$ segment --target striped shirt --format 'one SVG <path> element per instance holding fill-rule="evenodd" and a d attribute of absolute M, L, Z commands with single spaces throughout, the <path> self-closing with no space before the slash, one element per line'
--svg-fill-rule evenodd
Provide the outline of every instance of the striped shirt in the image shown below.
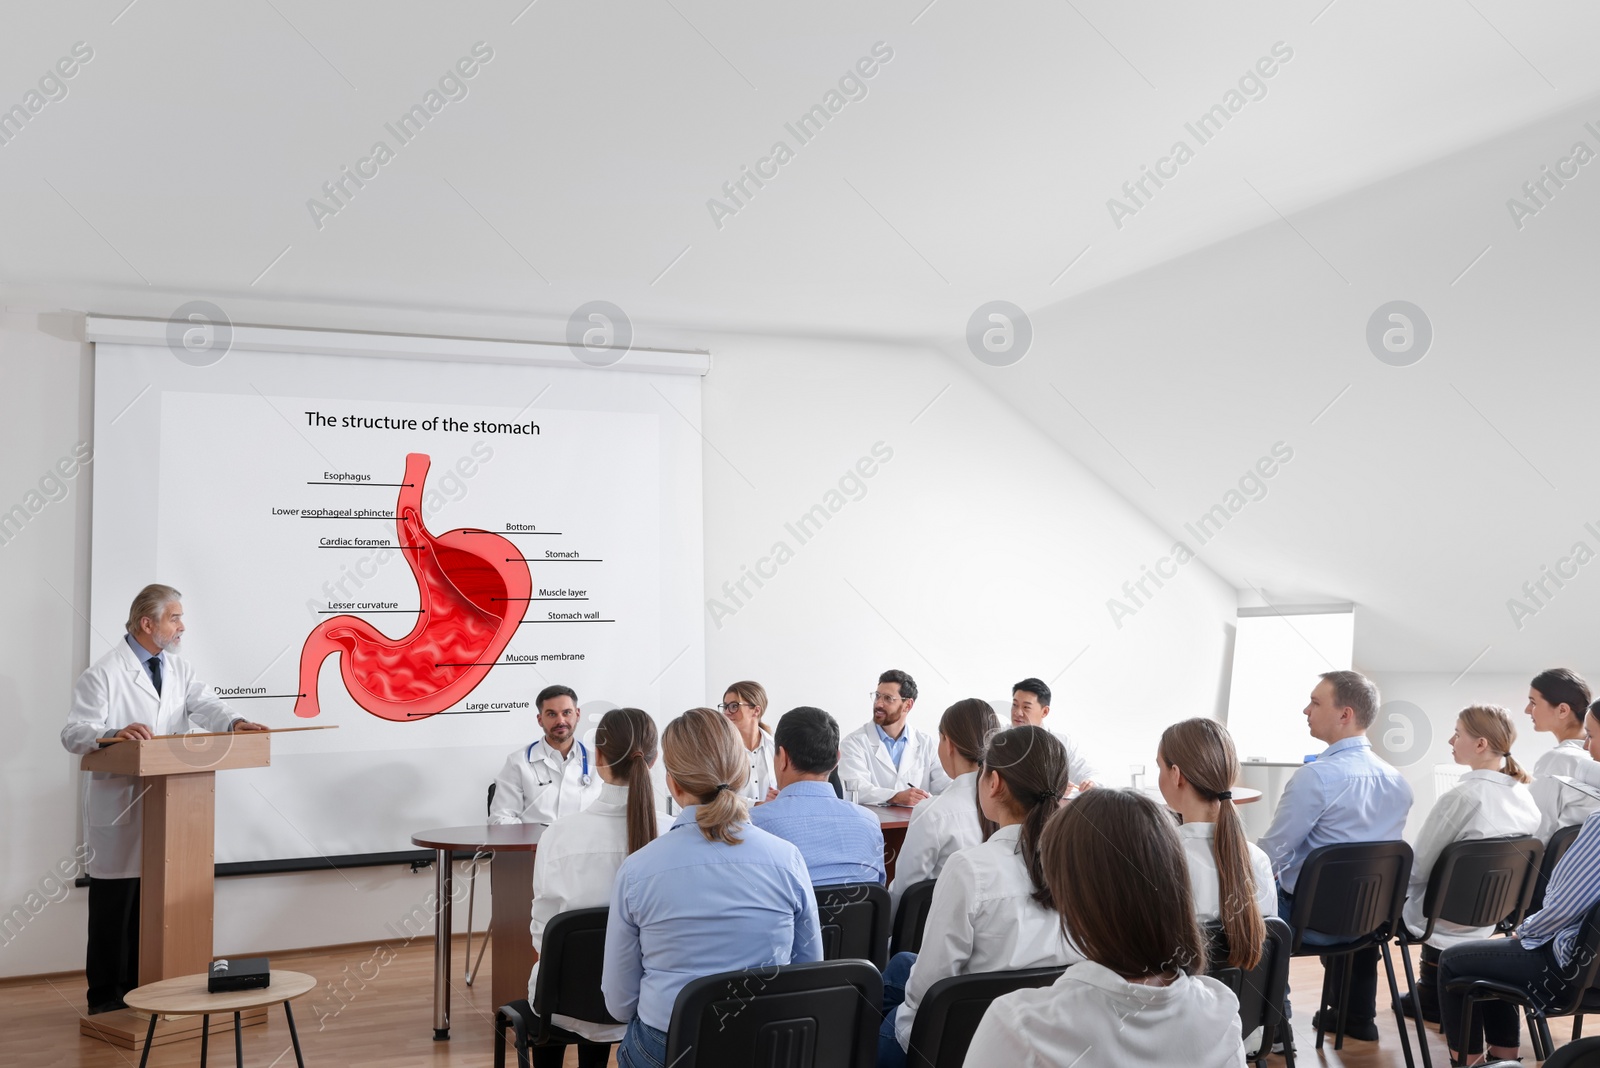
<path fill-rule="evenodd" d="M 1587 912 L 1600 900 L 1600 811 L 1585 819 L 1579 836 L 1557 865 L 1548 883 L 1543 907 L 1520 926 L 1516 932 L 1524 948 L 1532 949 L 1551 942 L 1558 962 L 1563 968 L 1569 965 Z"/>

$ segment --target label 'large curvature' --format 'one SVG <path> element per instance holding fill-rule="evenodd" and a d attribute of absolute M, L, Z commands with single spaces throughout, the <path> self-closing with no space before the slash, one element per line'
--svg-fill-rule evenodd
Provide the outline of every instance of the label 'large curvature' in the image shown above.
<path fill-rule="evenodd" d="M 300 664 L 300 694 L 294 710 L 297 717 L 312 718 L 321 712 L 316 687 L 324 658 L 340 652 L 340 672 L 346 690 L 363 709 L 383 719 L 408 723 L 439 713 L 465 698 L 482 680 L 516 632 L 531 592 L 530 574 L 519 549 L 503 537 L 486 531 L 457 529 L 435 536 L 427 530 L 420 511 L 430 456 L 409 454 L 396 508 L 397 541 L 417 581 L 421 611 L 410 634 L 391 639 L 357 616 L 339 615 L 324 621 L 311 632 L 303 647 Z"/>

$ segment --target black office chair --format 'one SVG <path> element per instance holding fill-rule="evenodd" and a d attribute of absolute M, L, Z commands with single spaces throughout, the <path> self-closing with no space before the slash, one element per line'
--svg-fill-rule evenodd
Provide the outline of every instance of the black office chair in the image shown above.
<path fill-rule="evenodd" d="M 1530 914 L 1542 908 L 1545 892 L 1551 875 L 1557 865 L 1576 839 L 1582 828 L 1582 823 L 1561 828 L 1554 832 L 1545 848 L 1533 896 L 1528 909 Z"/>
<path fill-rule="evenodd" d="M 1203 925 L 1208 942 L 1209 964 L 1206 974 L 1228 986 L 1238 999 L 1242 1038 L 1261 1028 L 1262 1039 L 1255 1061 L 1258 1068 L 1264 1065 L 1280 1032 L 1287 1033 L 1282 1013 L 1287 990 L 1290 949 L 1293 939 L 1289 926 L 1275 915 L 1264 918 L 1266 928 L 1261 957 L 1255 968 L 1247 972 L 1228 965 L 1228 940 L 1219 920 Z M 1286 1042 L 1284 1052 L 1287 1068 L 1294 1067 L 1294 1050 Z"/>
<path fill-rule="evenodd" d="M 822 938 L 824 960 L 855 959 L 867 960 L 881 971 L 887 965 L 891 925 L 890 899 L 887 890 L 878 883 L 852 883 L 815 888 Z"/>
<path fill-rule="evenodd" d="M 1432 869 L 1422 903 L 1426 926 L 1420 935 L 1413 937 L 1403 922 L 1395 933 L 1415 1014 L 1414 1023 L 1424 1066 L 1433 1068 L 1409 948 L 1424 943 L 1433 935 L 1437 922 L 1444 921 L 1471 927 L 1493 927 L 1498 919 L 1509 917 L 1513 928 L 1525 914 L 1533 895 L 1544 850 L 1544 844 L 1532 836 L 1456 841 L 1445 848 Z"/>
<path fill-rule="evenodd" d="M 923 934 L 936 880 L 930 879 L 914 883 L 904 891 L 895 914 L 890 949 L 890 956 L 900 952 L 919 952 Z"/>
<path fill-rule="evenodd" d="M 1321 1050 L 1330 1011 L 1335 1011 L 1335 1050 L 1342 1050 L 1354 953 L 1373 947 L 1379 948 L 1387 977 L 1407 1068 L 1414 1068 L 1407 1023 L 1399 1004 L 1400 996 L 1388 944 L 1398 929 L 1413 857 L 1412 847 L 1402 841 L 1350 843 L 1318 847 L 1308 855 L 1296 885 L 1290 923 L 1293 934 L 1291 956 L 1344 957 L 1345 967 L 1338 985 L 1337 1007 L 1323 1004 L 1318 1015 L 1316 1047 Z M 1309 945 L 1303 941 L 1308 930 L 1339 940 L 1331 945 Z"/>
<path fill-rule="evenodd" d="M 505 1068 L 505 1027 L 514 1028 L 519 1068 L 529 1068 L 528 1049 L 551 1045 L 587 1044 L 589 1040 L 552 1024 L 555 1015 L 600 1023 L 619 1023 L 608 1013 L 600 986 L 608 910 L 607 906 L 563 912 L 550 919 L 543 936 L 533 1004 L 523 999 L 500 1007 L 495 1018 L 494 1068 Z"/>
<path fill-rule="evenodd" d="M 949 976 L 935 982 L 920 1002 L 909 1039 L 908 1068 L 961 1068 L 976 1030 L 990 1004 L 997 998 L 1017 990 L 1050 986 L 1066 971 L 1064 967 L 1043 968 Z"/>
<path fill-rule="evenodd" d="M 1551 1018 L 1575 1014 L 1581 1010 L 1600 969 L 1600 902 L 1586 912 L 1571 952 L 1571 959 L 1578 971 L 1569 993 L 1543 1010 L 1533 1004 L 1526 989 L 1494 980 L 1464 977 L 1449 985 L 1448 990 L 1465 992 L 1466 999 L 1465 1010 L 1462 1015 L 1462 1031 L 1450 1043 L 1455 1049 L 1464 1051 L 1471 1031 L 1476 1004 L 1480 1001 L 1494 999 L 1507 1001 L 1523 1009 L 1536 1060 L 1547 1060 L 1555 1050 L 1547 1021 Z"/>
<path fill-rule="evenodd" d="M 469 872 L 469 884 L 466 941 L 466 959 L 468 963 L 465 969 L 464 979 L 466 986 L 471 987 L 480 969 L 482 958 L 489 942 L 492 931 L 492 919 L 483 932 L 477 961 L 472 960 L 471 945 L 473 933 L 473 916 L 475 900 L 475 883 L 476 873 L 481 861 L 492 857 L 492 852 L 480 851 L 474 855 L 473 862 Z M 497 786 L 497 782 L 491 782 L 487 788 L 486 814 L 491 813 Z"/>
<path fill-rule="evenodd" d="M 673 1006 L 666 1047 L 666 1062 L 676 1068 L 723 1068 L 729 1064 L 757 1068 L 874 1068 L 882 1011 L 882 974 L 864 960 L 841 960 L 747 969 L 698 978 L 682 988 Z"/>
<path fill-rule="evenodd" d="M 1576 1040 L 1554 1052 L 1544 1063 L 1543 1068 L 1600 1068 L 1600 1038 Z"/>
<path fill-rule="evenodd" d="M 837 799 L 844 799 L 844 788 L 836 766 L 829 774 L 828 780 L 834 791 Z"/>

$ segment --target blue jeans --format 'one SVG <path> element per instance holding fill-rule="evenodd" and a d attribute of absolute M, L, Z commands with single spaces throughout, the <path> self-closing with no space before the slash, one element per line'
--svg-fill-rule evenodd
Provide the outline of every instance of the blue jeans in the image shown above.
<path fill-rule="evenodd" d="M 630 1022 L 623 1039 L 617 1050 L 617 1061 L 619 1068 L 666 1068 L 667 1034 L 644 1024 L 636 1015 Z"/>
<path fill-rule="evenodd" d="M 885 1015 L 880 1027 L 877 1062 L 877 1068 L 906 1068 L 908 1061 L 907 1052 L 900 1046 L 895 1033 L 895 1023 L 898 1010 L 904 999 L 906 984 L 917 955 L 910 952 L 900 952 L 891 959 L 883 971 L 883 1006 Z"/>

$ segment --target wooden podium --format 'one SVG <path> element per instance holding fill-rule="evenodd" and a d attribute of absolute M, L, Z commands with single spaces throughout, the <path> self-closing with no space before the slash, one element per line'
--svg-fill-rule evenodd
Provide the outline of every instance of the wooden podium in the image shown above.
<path fill-rule="evenodd" d="M 143 808 L 140 901 L 139 986 L 206 971 L 213 956 L 213 900 L 215 832 L 215 772 L 270 765 L 270 730 L 223 733 L 174 735 L 106 744 L 82 758 L 81 770 L 138 777 Z M 149 1016 L 127 1010 L 80 1017 L 80 1033 L 130 1050 L 142 1050 L 149 1027 Z M 200 1035 L 200 1017 L 159 1021 L 150 1044 L 159 1045 Z M 246 1024 L 265 1022 L 265 1008 L 245 1015 Z M 226 1031 L 232 1022 L 222 1016 L 213 1023 L 211 1031 Z"/>

